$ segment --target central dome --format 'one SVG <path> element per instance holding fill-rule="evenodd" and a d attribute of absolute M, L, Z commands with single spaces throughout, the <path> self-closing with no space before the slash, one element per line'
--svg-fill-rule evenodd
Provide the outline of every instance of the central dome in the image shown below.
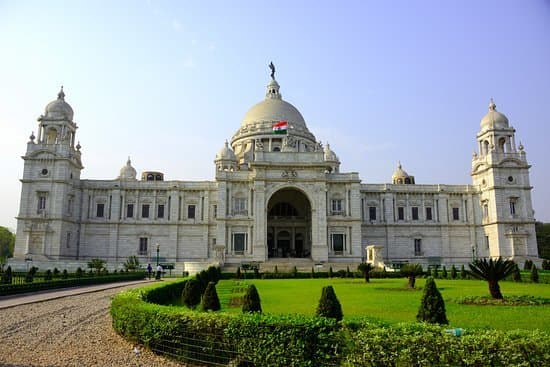
<path fill-rule="evenodd" d="M 291 104 L 283 100 L 279 91 L 280 87 L 276 80 L 273 78 L 267 86 L 267 91 L 264 100 L 256 104 L 249 109 L 242 120 L 240 128 L 233 137 L 232 144 L 243 139 L 256 139 L 270 136 L 273 132 L 272 127 L 275 122 L 285 121 L 288 123 L 288 134 L 308 140 L 312 143 L 315 143 L 315 138 L 308 129 L 305 121 L 301 113 Z"/>
<path fill-rule="evenodd" d="M 251 107 L 245 115 L 241 123 L 241 127 L 262 122 L 268 122 L 287 121 L 291 127 L 297 128 L 306 129 L 305 120 L 299 111 L 291 104 L 283 100 L 279 90 L 280 87 L 276 80 L 272 79 L 268 85 L 265 99 Z"/>

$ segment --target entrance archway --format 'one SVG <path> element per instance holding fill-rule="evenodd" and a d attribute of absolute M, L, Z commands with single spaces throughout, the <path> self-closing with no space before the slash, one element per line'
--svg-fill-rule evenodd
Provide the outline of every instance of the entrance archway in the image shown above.
<path fill-rule="evenodd" d="M 306 195 L 297 189 L 286 188 L 275 192 L 268 202 L 267 211 L 267 236 L 268 258 L 307 258 L 311 257 L 311 205 Z"/>

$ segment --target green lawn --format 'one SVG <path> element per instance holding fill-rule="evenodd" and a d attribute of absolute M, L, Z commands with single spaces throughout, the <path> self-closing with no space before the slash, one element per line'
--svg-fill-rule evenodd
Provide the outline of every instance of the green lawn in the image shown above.
<path fill-rule="evenodd" d="M 240 312 L 240 306 L 230 306 L 232 298 L 239 298 L 247 284 L 255 284 L 260 295 L 263 312 L 275 314 L 294 313 L 313 315 L 315 311 L 323 286 L 332 285 L 342 305 L 344 317 L 365 316 L 391 323 L 415 321 L 425 280 L 417 279 L 417 290 L 407 290 L 405 279 L 372 279 L 370 283 L 366 283 L 361 279 L 333 279 L 247 280 L 243 281 L 227 280 L 220 281 L 217 288 L 223 311 L 230 312 Z M 452 327 L 473 328 L 491 328 L 503 330 L 516 329 L 537 329 L 550 332 L 550 306 L 485 306 L 457 304 L 451 300 L 467 296 L 488 296 L 487 282 L 470 280 L 440 280 L 435 281 L 446 302 L 447 317 Z M 550 299 L 550 285 L 525 283 L 499 282 L 504 297 L 514 295 L 532 295 Z"/>

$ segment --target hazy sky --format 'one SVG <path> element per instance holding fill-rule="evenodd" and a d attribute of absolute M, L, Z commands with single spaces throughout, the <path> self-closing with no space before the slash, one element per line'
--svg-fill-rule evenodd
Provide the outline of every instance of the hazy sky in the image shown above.
<path fill-rule="evenodd" d="M 30 133 L 37 130 L 37 118 L 64 84 L 67 101 L 74 108 L 85 168 L 81 178 L 114 179 L 130 155 L 137 170 L 162 170 L 167 180 L 213 180 L 215 154 L 236 131 L 247 109 L 263 99 L 269 78 L 268 62 L 274 61 L 283 98 L 301 110 L 311 132 L 322 142 L 328 141 L 342 162 L 341 171 L 358 171 L 364 183 L 388 183 L 399 159 L 417 183 L 471 184 L 470 170 L 480 119 L 486 114 L 491 96 L 516 129 L 516 141 L 524 144 L 530 168 L 536 219 L 550 222 L 549 118 L 550 84 L 550 1 L 520 1 L 257 1 L 0 1 L 0 110 L 2 179 L 0 185 L 0 225 L 16 228 L 24 154 Z"/>

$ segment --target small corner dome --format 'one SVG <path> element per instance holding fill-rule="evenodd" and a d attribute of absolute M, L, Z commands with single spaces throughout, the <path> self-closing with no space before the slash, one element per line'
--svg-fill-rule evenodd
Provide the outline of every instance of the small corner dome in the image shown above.
<path fill-rule="evenodd" d="M 338 162 L 339 160 L 335 152 L 330 149 L 330 145 L 331 144 L 327 143 L 324 150 L 324 160 L 327 161 L 331 161 Z"/>
<path fill-rule="evenodd" d="M 118 179 L 123 180 L 136 180 L 137 172 L 134 167 L 132 167 L 130 158 L 129 156 L 126 165 L 125 165 L 120 169 L 120 173 Z"/>
<path fill-rule="evenodd" d="M 237 161 L 237 159 L 234 152 L 233 151 L 229 146 L 229 144 L 227 140 L 224 145 L 217 154 L 216 156 L 216 160 L 224 160 Z"/>
<path fill-rule="evenodd" d="M 56 119 L 64 119 L 72 122 L 74 113 L 72 107 L 64 100 L 65 96 L 63 89 L 61 86 L 61 90 L 58 94 L 58 98 L 47 105 L 45 109 L 45 118 Z"/>
<path fill-rule="evenodd" d="M 501 113 L 496 110 L 496 105 L 492 98 L 489 105 L 489 110 L 487 114 L 483 117 L 481 121 L 480 126 L 482 130 L 494 129 L 509 128 L 509 120 L 505 115 Z"/>
<path fill-rule="evenodd" d="M 401 163 L 399 163 L 397 168 L 393 174 L 392 177 L 392 182 L 394 182 L 399 179 L 403 179 L 408 178 L 410 177 L 408 173 L 402 169 L 402 167 Z"/>

